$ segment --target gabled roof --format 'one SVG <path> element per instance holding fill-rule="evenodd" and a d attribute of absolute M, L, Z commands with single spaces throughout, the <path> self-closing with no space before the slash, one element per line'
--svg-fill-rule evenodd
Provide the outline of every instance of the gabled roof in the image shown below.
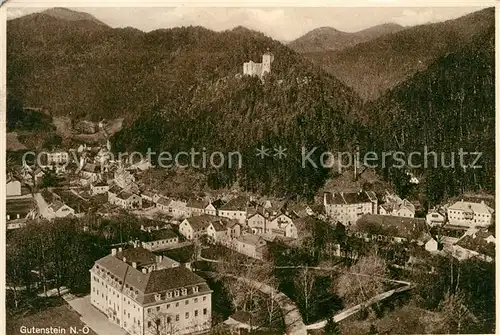
<path fill-rule="evenodd" d="M 157 201 L 157 203 L 163 206 L 168 206 L 171 202 L 172 201 L 168 199 L 163 197 L 160 197 Z"/>
<path fill-rule="evenodd" d="M 337 193 L 325 192 L 325 196 L 326 204 L 331 205 L 337 205 L 346 204 L 345 200 L 344 199 L 340 193 Z"/>
<path fill-rule="evenodd" d="M 109 192 L 114 194 L 118 194 L 123 191 L 123 189 L 117 185 L 115 183 L 113 186 L 112 185 L 108 191 Z"/>
<path fill-rule="evenodd" d="M 215 221 L 213 222 L 212 223 L 212 224 L 214 228 L 217 232 L 226 231 L 227 229 L 227 227 L 220 221 Z"/>
<path fill-rule="evenodd" d="M 208 206 L 209 202 L 204 200 L 193 199 L 189 199 L 186 205 L 186 207 L 201 209 L 205 209 Z"/>
<path fill-rule="evenodd" d="M 244 234 L 237 238 L 240 242 L 257 246 L 264 245 L 266 244 L 266 242 L 261 236 L 252 234 Z"/>
<path fill-rule="evenodd" d="M 454 244 L 463 248 L 494 258 L 495 256 L 495 242 L 489 242 L 490 238 L 492 241 L 494 238 L 493 234 L 486 231 L 480 231 L 470 234 L 466 234 Z"/>
<path fill-rule="evenodd" d="M 461 200 L 463 201 L 458 201 L 448 208 L 448 209 L 452 210 L 471 211 L 475 213 L 486 214 L 490 214 L 494 212 L 494 210 L 488 206 L 482 201 L 481 203 L 469 202 L 465 201 Z"/>
<path fill-rule="evenodd" d="M 90 163 L 85 164 L 85 165 L 82 170 L 86 172 L 93 173 L 98 173 L 99 171 L 97 165 Z"/>
<path fill-rule="evenodd" d="M 248 201 L 247 197 L 243 196 L 239 196 L 239 197 L 233 199 L 224 205 L 220 207 L 220 210 L 239 211 L 246 211 L 247 207 Z"/>
<path fill-rule="evenodd" d="M 96 183 L 91 186 L 95 187 L 98 187 L 109 186 L 108 183 L 103 180 L 101 180 Z"/>
<path fill-rule="evenodd" d="M 355 204 L 366 203 L 371 202 L 370 198 L 367 196 L 366 192 L 362 192 L 352 193 L 344 193 L 342 194 L 346 203 L 349 204 Z"/>
<path fill-rule="evenodd" d="M 176 233 L 169 229 L 162 229 L 158 230 L 154 230 L 149 233 L 150 237 L 150 241 L 160 240 L 176 238 L 178 237 Z"/>
<path fill-rule="evenodd" d="M 219 218 L 215 216 L 204 214 L 205 215 L 196 216 L 185 219 L 193 229 L 195 231 L 197 231 L 205 229 L 209 227 L 212 222 L 217 221 Z"/>
<path fill-rule="evenodd" d="M 126 200 L 134 196 L 134 194 L 126 191 L 124 191 L 120 192 L 117 196 L 119 198 L 123 200 Z"/>
<path fill-rule="evenodd" d="M 154 254 L 150 251 L 141 247 L 131 248 L 125 249 L 121 252 L 117 252 L 116 258 L 122 261 L 124 256 L 126 260 L 126 263 L 130 265 L 134 262 L 140 267 L 152 264 L 156 262 L 156 258 Z"/>
<path fill-rule="evenodd" d="M 151 293 L 164 291 L 188 286 L 192 286 L 205 283 L 205 280 L 191 271 L 184 267 L 175 267 L 161 270 L 153 271 L 148 274 L 148 278 L 146 287 L 143 293 Z"/>
<path fill-rule="evenodd" d="M 55 212 L 56 212 L 60 209 L 66 205 L 62 202 L 58 200 L 54 201 L 49 207 L 50 208 Z"/>

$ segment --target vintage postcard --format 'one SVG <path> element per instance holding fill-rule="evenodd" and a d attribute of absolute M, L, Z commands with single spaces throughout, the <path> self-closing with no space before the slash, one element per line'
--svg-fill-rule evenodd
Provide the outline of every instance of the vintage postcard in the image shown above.
<path fill-rule="evenodd" d="M 311 334 L 492 334 L 496 332 L 495 250 L 496 102 L 495 38 L 497 9 L 494 1 L 417 3 L 380 1 L 324 3 L 239 3 L 47 2 L 12 0 L 0 6 L 2 123 L 1 159 L 3 190 L 0 197 L 2 216 L 2 277 L 0 299 L 6 302 L 0 334 L 178 335 L 185 334 Z"/>

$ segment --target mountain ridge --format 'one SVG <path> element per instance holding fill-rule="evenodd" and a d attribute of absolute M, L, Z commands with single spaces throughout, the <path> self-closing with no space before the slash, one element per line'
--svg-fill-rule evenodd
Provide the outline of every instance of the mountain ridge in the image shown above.
<path fill-rule="evenodd" d="M 355 32 L 345 32 L 332 27 L 325 26 L 314 29 L 289 43 L 287 45 L 296 51 L 301 53 L 325 51 L 341 50 L 355 45 L 361 43 L 366 42 L 381 36 L 397 32 L 406 28 L 394 23 L 385 23 L 368 28 Z"/>
<path fill-rule="evenodd" d="M 385 35 L 367 42 L 360 43 L 352 47 L 337 51 L 329 51 L 305 53 L 303 55 L 320 66 L 355 90 L 364 100 L 374 100 L 390 88 L 400 83 L 413 74 L 426 69 L 428 65 L 441 56 L 456 51 L 495 24 L 494 17 L 494 8 L 487 8 L 452 20 L 407 28 L 401 31 Z"/>

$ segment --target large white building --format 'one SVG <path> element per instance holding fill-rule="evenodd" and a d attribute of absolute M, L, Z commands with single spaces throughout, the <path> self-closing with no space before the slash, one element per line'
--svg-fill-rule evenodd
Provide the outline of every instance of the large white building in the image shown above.
<path fill-rule="evenodd" d="M 111 254 L 96 261 L 90 272 L 91 280 L 91 304 L 105 314 L 110 322 L 114 323 L 133 335 L 176 334 L 191 334 L 208 330 L 211 324 L 211 291 L 204 279 L 195 274 L 188 269 L 160 256 L 156 256 L 148 250 L 141 248 L 132 248 L 123 250 L 113 249 Z"/>
<path fill-rule="evenodd" d="M 462 200 L 455 203 L 447 208 L 448 220 L 448 224 L 453 225 L 460 226 L 466 228 L 482 227 L 486 227 L 490 225 L 492 220 L 492 215 L 494 210 L 485 204 L 483 200 L 481 203 L 467 202 Z"/>
<path fill-rule="evenodd" d="M 257 76 L 261 78 L 267 73 L 271 73 L 271 64 L 274 59 L 274 57 L 271 53 L 267 52 L 262 56 L 262 63 L 256 63 L 252 61 L 246 62 L 243 65 L 243 75 Z"/>
<path fill-rule="evenodd" d="M 361 192 L 345 193 L 341 192 L 337 193 L 324 192 L 324 202 L 325 212 L 328 217 L 341 222 L 346 225 L 353 225 L 363 214 L 377 214 L 378 201 L 374 192 L 370 192 L 360 191 Z"/>

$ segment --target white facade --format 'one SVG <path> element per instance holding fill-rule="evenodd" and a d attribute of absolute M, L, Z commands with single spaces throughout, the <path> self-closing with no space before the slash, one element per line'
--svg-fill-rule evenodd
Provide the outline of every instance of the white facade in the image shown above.
<path fill-rule="evenodd" d="M 173 334 L 188 334 L 210 329 L 211 321 L 211 291 L 206 284 L 203 279 L 191 273 L 188 269 L 181 267 L 167 269 L 153 270 L 139 267 L 135 262 L 130 265 L 111 254 L 97 261 L 90 271 L 91 281 L 91 304 L 105 314 L 109 321 L 119 326 L 132 335 Z M 148 283 L 154 281 L 151 285 L 159 290 L 150 291 Z"/>
<path fill-rule="evenodd" d="M 490 225 L 492 217 L 493 209 L 488 206 L 483 201 L 480 203 L 468 202 L 462 201 L 457 202 L 448 208 L 447 211 L 449 224 L 468 228 L 481 227 L 486 227 Z"/>
<path fill-rule="evenodd" d="M 7 197 L 20 196 L 22 195 L 21 188 L 21 182 L 17 180 L 11 180 L 7 182 L 6 187 L 6 195 Z"/>
<path fill-rule="evenodd" d="M 262 57 L 262 63 L 256 63 L 252 61 L 246 62 L 243 65 L 243 74 L 246 75 L 253 76 L 257 76 L 261 78 L 267 73 L 271 73 L 271 64 L 274 60 L 274 56 L 273 55 L 269 53 L 265 53 Z"/>

